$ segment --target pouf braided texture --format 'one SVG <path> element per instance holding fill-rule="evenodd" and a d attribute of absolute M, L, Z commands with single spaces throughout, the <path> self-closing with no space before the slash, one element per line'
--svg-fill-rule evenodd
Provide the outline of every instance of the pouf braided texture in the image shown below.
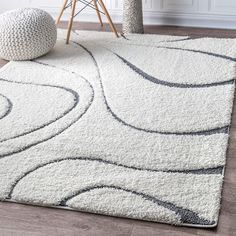
<path fill-rule="evenodd" d="M 45 54 L 49 52 L 54 46 L 56 42 L 57 36 L 57 31 L 56 26 L 52 17 L 48 13 L 44 11 L 39 9 L 29 8 L 23 8 L 9 11 L 0 15 L 0 58 L 8 60 L 28 60 L 36 58 Z"/>

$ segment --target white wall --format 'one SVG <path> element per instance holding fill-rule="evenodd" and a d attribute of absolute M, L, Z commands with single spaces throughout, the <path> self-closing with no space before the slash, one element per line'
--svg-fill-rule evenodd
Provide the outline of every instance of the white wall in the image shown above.
<path fill-rule="evenodd" d="M 163 24 L 168 25 L 191 26 L 209 27 L 218 28 L 227 28 L 236 29 L 236 0 L 143 0 L 144 12 L 144 20 L 145 24 Z M 35 7 L 44 9 L 50 13 L 55 17 L 57 15 L 63 0 L 0 0 L 0 13 L 10 9 L 18 7 Z M 112 17 L 115 22 L 122 22 L 122 0 L 104 0 L 111 13 Z M 97 21 L 95 11 L 87 9 L 76 19 L 82 21 Z M 69 15 L 68 10 L 62 19 L 67 20 Z M 78 4 L 78 8 L 82 6 L 82 4 Z"/>

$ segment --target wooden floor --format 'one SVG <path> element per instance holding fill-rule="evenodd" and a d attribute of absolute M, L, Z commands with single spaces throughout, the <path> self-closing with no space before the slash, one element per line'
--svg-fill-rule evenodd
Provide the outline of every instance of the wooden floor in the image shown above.
<path fill-rule="evenodd" d="M 193 235 L 206 236 L 214 235 L 221 236 L 236 236 L 236 106 L 235 104 L 231 131 L 231 135 L 228 153 L 227 162 L 223 192 L 222 206 L 218 228 L 212 229 L 202 229 L 182 227 L 176 227 L 162 224 L 126 219 L 117 218 L 98 215 L 64 210 L 30 206 L 12 203 L 0 202 L 0 236 L 195 236 Z M 149 33 L 175 35 L 188 35 L 192 37 L 221 37 L 236 38 L 236 30 L 201 29 L 163 26 L 147 26 L 144 32 Z M 75 23 L 75 29 L 101 30 L 98 24 L 85 23 L 81 24 Z M 8 62 L 0 60 L 0 67 Z M 62 23 L 60 27 L 64 28 L 66 24 Z M 119 24 L 116 28 L 120 29 Z M 105 28 L 108 28 L 106 24 Z"/>

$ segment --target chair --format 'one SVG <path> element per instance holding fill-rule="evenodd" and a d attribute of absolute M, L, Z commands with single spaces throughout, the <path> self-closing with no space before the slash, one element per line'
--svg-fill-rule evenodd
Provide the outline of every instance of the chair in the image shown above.
<path fill-rule="evenodd" d="M 68 23 L 68 30 L 67 35 L 66 44 L 68 44 L 70 39 L 70 35 L 72 27 L 74 17 L 75 17 L 82 11 L 87 7 L 89 7 L 95 10 L 96 10 L 97 15 L 101 26 L 103 26 L 102 17 L 101 19 L 101 14 L 103 14 L 106 16 L 109 23 L 111 29 L 114 33 L 116 37 L 119 37 L 116 29 L 113 23 L 109 13 L 103 1 L 104 0 L 90 0 L 90 2 L 89 2 L 86 0 L 65 0 L 62 7 L 59 15 L 56 21 L 56 25 L 57 24 L 59 23 L 64 11 L 68 8 L 71 7 L 71 14 L 70 19 Z M 76 6 L 77 2 L 80 2 L 85 5 L 83 7 L 79 12 L 75 13 Z M 99 5 L 103 11 L 103 12 L 99 10 Z"/>

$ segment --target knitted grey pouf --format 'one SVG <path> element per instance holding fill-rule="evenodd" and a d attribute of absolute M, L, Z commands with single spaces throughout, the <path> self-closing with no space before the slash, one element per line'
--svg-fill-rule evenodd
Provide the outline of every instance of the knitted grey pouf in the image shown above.
<path fill-rule="evenodd" d="M 56 42 L 57 34 L 56 27 L 54 21 L 50 15 L 46 12 L 42 10 L 38 9 L 25 8 L 6 12 L 0 15 L 0 58 L 8 60 L 28 60 L 36 58 L 45 54 L 51 50 L 54 46 Z"/>
<path fill-rule="evenodd" d="M 123 3 L 123 32 L 126 33 L 142 33 L 144 32 L 143 25 L 143 19 L 142 4 L 142 0 L 124 0 Z"/>

